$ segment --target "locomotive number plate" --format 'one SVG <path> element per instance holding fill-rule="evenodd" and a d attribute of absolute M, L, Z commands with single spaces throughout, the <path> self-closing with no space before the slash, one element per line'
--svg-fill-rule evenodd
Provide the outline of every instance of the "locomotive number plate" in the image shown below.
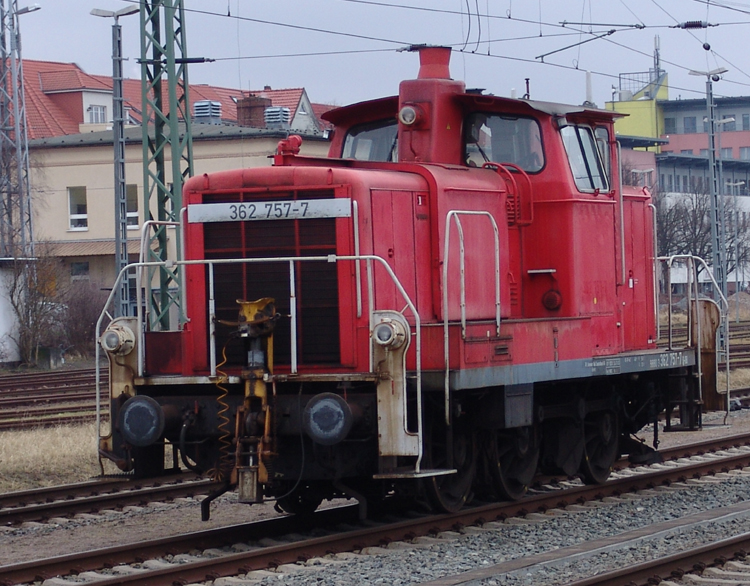
<path fill-rule="evenodd" d="M 351 199 L 347 198 L 332 199 L 298 200 L 276 201 L 260 201 L 229 203 L 197 204 L 188 205 L 188 223 L 230 222 L 235 221 L 251 221 L 297 219 L 351 217 Z"/>

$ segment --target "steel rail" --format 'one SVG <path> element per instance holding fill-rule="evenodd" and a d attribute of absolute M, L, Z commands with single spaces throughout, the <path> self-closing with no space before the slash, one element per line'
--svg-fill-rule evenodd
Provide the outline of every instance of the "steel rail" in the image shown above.
<path fill-rule="evenodd" d="M 655 487 L 750 465 L 750 451 L 677 467 L 672 467 L 609 481 L 600 486 L 581 486 L 528 497 L 516 502 L 483 505 L 451 514 L 434 515 L 371 527 L 347 530 L 323 537 L 193 562 L 184 563 L 160 570 L 112 577 L 97 581 L 98 586 L 129 584 L 171 585 L 177 581 L 184 583 L 246 573 L 255 569 L 271 567 L 333 552 L 357 550 L 397 540 L 403 540 L 447 530 L 455 530 L 468 525 L 481 525 L 487 522 L 551 509 Z M 215 547 L 236 541 L 235 533 L 230 537 L 223 536 L 220 529 L 177 537 L 178 544 L 168 539 L 132 544 L 85 553 L 0 567 L 0 585 L 44 579 L 61 574 L 92 570 L 173 552 L 178 548 L 186 551 L 200 544 L 204 547 Z M 325 510 L 312 516 L 316 519 L 324 519 Z M 269 520 L 264 526 L 267 531 L 275 531 Z M 254 524 L 240 526 L 248 532 Z M 300 532 L 300 526 L 292 525 L 294 532 Z M 241 541 L 252 539 L 246 532 Z M 357 507 L 351 507 L 352 515 Z"/>
<path fill-rule="evenodd" d="M 11 525 L 23 522 L 45 520 L 53 517 L 70 516 L 80 513 L 98 512 L 99 510 L 132 505 L 143 505 L 150 501 L 165 500 L 208 493 L 218 488 L 221 484 L 208 479 L 164 483 L 157 480 L 148 485 L 137 484 L 132 481 L 103 485 L 116 492 L 103 493 L 99 490 L 90 491 L 90 485 L 86 485 L 87 494 L 76 496 L 76 491 L 69 492 L 65 500 L 33 502 L 13 507 L 10 499 L 5 501 L 4 508 L 0 510 L 0 525 Z M 47 499 L 62 498 L 60 493 L 53 494 L 47 493 Z M 31 501 L 31 495 L 26 494 L 25 501 Z"/>
<path fill-rule="evenodd" d="M 750 550 L 750 533 L 743 534 L 647 562 L 627 566 L 627 567 L 569 583 L 568 586 L 648 586 L 693 572 L 698 568 L 722 565 L 726 561 L 734 559 L 745 559 L 747 554 Z M 717 584 L 722 583 L 726 584 L 730 582 L 714 577 L 709 583 Z"/>

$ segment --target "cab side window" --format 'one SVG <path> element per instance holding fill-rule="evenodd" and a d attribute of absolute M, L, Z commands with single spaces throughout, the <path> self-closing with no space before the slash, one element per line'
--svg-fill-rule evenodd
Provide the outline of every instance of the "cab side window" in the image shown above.
<path fill-rule="evenodd" d="M 544 165 L 544 153 L 539 124 L 533 118 L 481 113 L 471 113 L 465 121 L 465 160 L 467 165 L 481 167 L 485 162 L 508 163 L 516 165 L 527 172 L 534 173 L 540 171 Z"/>
<path fill-rule="evenodd" d="M 583 192 L 608 191 L 608 181 L 593 132 L 588 126 L 569 125 L 562 128 L 561 133 L 572 173 L 578 190 Z"/>

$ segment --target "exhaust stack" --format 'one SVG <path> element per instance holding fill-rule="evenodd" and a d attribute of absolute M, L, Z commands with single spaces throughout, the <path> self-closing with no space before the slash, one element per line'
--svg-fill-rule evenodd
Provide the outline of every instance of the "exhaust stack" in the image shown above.
<path fill-rule="evenodd" d="M 451 51 L 451 47 L 429 46 L 412 47 L 411 50 L 418 51 L 420 56 L 420 67 L 418 75 L 418 79 L 450 79 L 450 73 L 449 66 Z"/>
<path fill-rule="evenodd" d="M 449 65 L 451 54 L 451 47 L 415 45 L 408 48 L 409 51 L 418 52 L 420 56 L 420 66 L 417 79 L 403 81 L 400 85 L 399 98 L 399 125 L 398 144 L 399 162 L 427 162 L 453 164 L 461 164 L 462 154 L 461 132 L 462 128 L 462 110 L 454 101 L 455 96 L 465 93 L 465 83 L 450 79 Z"/>

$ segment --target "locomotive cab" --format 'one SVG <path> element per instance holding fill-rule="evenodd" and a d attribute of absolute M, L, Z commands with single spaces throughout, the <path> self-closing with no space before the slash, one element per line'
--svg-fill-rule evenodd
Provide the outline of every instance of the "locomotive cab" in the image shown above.
<path fill-rule="evenodd" d="M 298 136 L 280 142 L 272 167 L 210 173 L 188 180 L 184 189 L 184 256 L 173 264 L 181 270 L 184 315 L 175 331 L 164 331 L 147 316 L 115 319 L 100 340 L 110 359 L 110 432 L 100 438 L 100 454 L 146 476 L 163 470 L 164 446 L 171 445 L 185 467 L 238 488 L 242 502 L 275 499 L 286 512 L 310 512 L 324 498 L 349 495 L 364 501 L 396 496 L 428 497 L 439 510 L 458 510 L 474 492 L 504 498 L 520 498 L 538 471 L 579 474 L 588 482 L 605 482 L 617 456 L 634 449 L 628 438 L 657 416 L 668 394 L 695 387 L 696 347 L 656 349 L 653 230 L 649 193 L 621 190 L 612 111 L 484 95 L 449 77 L 450 49 L 421 46 L 419 78 L 401 83 L 398 96 L 342 107 L 324 115 L 335 127 L 328 158 L 300 157 Z"/>

